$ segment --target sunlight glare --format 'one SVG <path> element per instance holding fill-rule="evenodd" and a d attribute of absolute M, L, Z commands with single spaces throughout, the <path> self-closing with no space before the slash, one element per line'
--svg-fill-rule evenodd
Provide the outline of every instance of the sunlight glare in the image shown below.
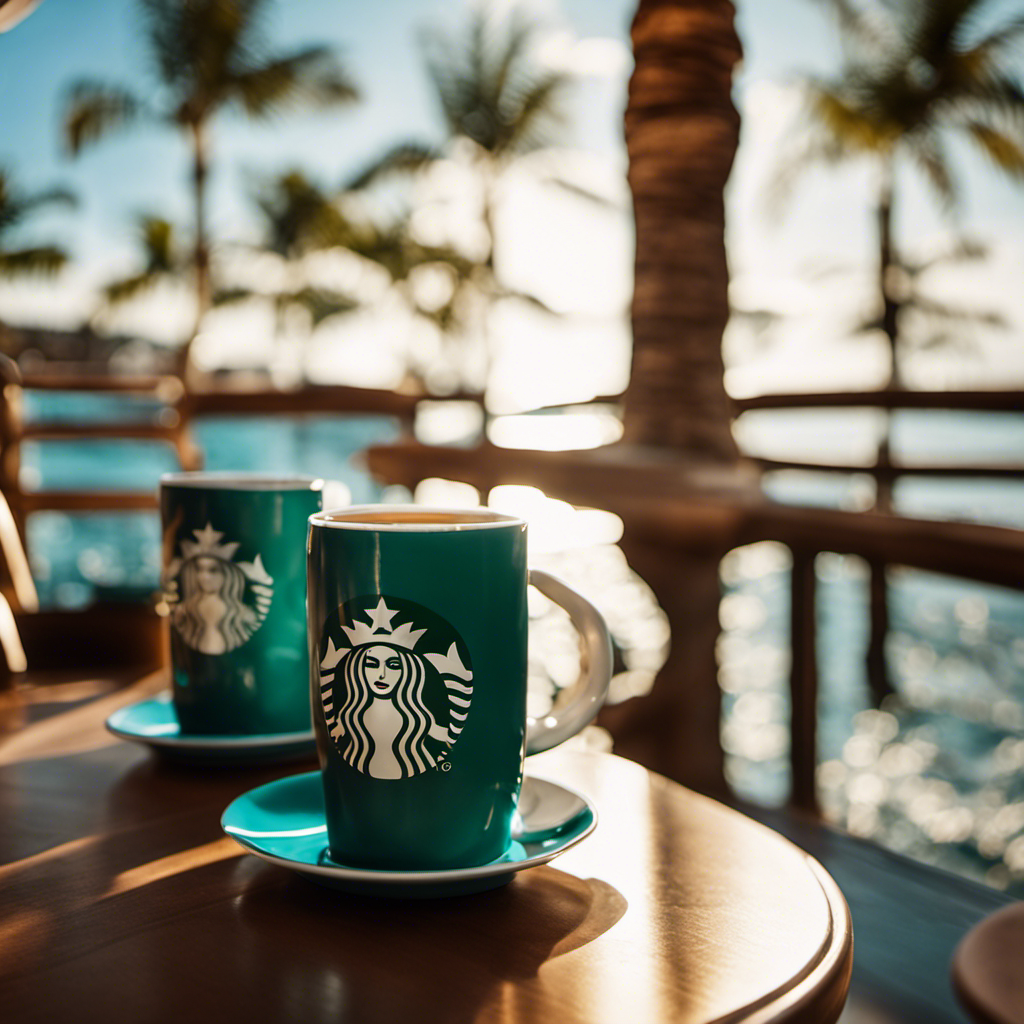
<path fill-rule="evenodd" d="M 611 414 L 589 413 L 567 413 L 562 415 L 508 416 L 496 418 L 488 427 L 488 438 L 498 447 L 552 451 L 559 451 L 592 449 L 616 442 L 622 438 L 622 423 Z"/>
<path fill-rule="evenodd" d="M 525 519 L 529 524 L 528 543 L 532 554 L 550 553 L 590 547 L 596 545 L 617 543 L 623 532 L 622 520 L 613 513 L 595 509 L 577 509 L 568 503 L 547 497 L 539 488 L 516 485 L 500 485 L 489 492 L 487 505 L 492 509 Z"/>
<path fill-rule="evenodd" d="M 414 494 L 415 504 L 441 508 L 475 508 L 481 506 L 480 493 L 474 486 L 465 483 L 437 478 L 427 478 L 417 484 Z"/>

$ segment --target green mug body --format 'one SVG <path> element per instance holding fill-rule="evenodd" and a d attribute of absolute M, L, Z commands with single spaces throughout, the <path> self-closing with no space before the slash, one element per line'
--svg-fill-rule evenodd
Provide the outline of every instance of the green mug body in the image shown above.
<path fill-rule="evenodd" d="M 528 629 L 526 523 L 485 510 L 449 511 L 400 506 L 364 506 L 317 514 L 310 518 L 308 541 L 308 612 L 313 720 L 322 771 L 330 859 L 340 864 L 398 870 L 438 870 L 474 866 L 494 861 L 506 853 L 522 778 L 526 728 L 527 635 Z"/>
<path fill-rule="evenodd" d="M 163 588 L 169 626 L 173 701 L 183 735 L 268 735 L 311 731 L 308 689 L 304 539 L 308 517 L 321 508 L 322 481 L 312 478 L 200 472 L 163 475 L 160 482 L 160 499 L 163 536 Z"/>

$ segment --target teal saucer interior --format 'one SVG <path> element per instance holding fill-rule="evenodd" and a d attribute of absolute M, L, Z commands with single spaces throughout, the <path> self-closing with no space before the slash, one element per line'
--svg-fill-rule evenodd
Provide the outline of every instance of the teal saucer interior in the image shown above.
<path fill-rule="evenodd" d="M 222 814 L 221 825 L 226 833 L 257 856 L 304 874 L 317 883 L 359 894 L 406 898 L 435 898 L 480 892 L 507 884 L 517 871 L 546 862 L 586 837 L 596 825 L 596 811 L 582 796 L 548 780 L 525 778 L 520 806 L 533 807 L 540 829 L 532 829 L 529 812 L 518 817 L 512 844 L 502 857 L 491 863 L 470 868 L 435 871 L 387 871 L 353 867 L 332 861 L 327 851 L 327 835 L 320 773 L 315 771 L 281 779 L 252 790 L 233 801 Z M 565 811 L 569 816 L 552 828 L 551 817 Z"/>
<path fill-rule="evenodd" d="M 165 756 L 178 760 L 236 765 L 269 763 L 304 758 L 315 754 L 315 738 L 312 732 L 259 736 L 243 736 L 189 735 L 183 734 L 169 695 L 161 695 L 119 709 L 110 715 L 106 722 L 108 730 L 121 738 L 149 745 Z"/>

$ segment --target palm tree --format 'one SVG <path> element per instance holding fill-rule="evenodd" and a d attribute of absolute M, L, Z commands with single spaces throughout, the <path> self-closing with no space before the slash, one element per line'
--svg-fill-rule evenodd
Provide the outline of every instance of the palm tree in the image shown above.
<path fill-rule="evenodd" d="M 500 20 L 481 5 L 474 9 L 462 38 L 431 29 L 422 35 L 428 72 L 441 109 L 450 142 L 465 140 L 472 145 L 472 158 L 488 177 L 486 184 L 493 190 L 493 178 L 515 158 L 553 144 L 556 131 L 565 124 L 564 98 L 570 79 L 565 72 L 540 69 L 533 59 L 541 28 L 519 9 Z M 486 195 L 485 209 L 494 197 Z"/>
<path fill-rule="evenodd" d="M 986 26 L 988 0 L 829 0 L 843 29 L 844 63 L 837 77 L 804 79 L 805 107 L 801 138 L 781 167 L 775 187 L 775 203 L 785 198 L 797 177 L 814 162 L 832 165 L 859 158 L 873 162 L 877 175 L 874 216 L 877 226 L 877 312 L 859 329 L 882 330 L 891 356 L 888 389 L 903 387 L 901 330 L 907 326 L 907 315 L 939 316 L 947 322 L 963 315 L 960 310 L 930 301 L 915 289 L 919 269 L 900 257 L 892 229 L 897 165 L 906 161 L 924 175 L 946 212 L 956 209 L 960 189 L 946 147 L 948 138 L 958 136 L 988 157 L 1001 172 L 1024 182 L 1024 91 L 1020 82 L 1015 47 L 1024 36 L 1024 19 L 1018 15 Z M 868 653 L 868 679 L 877 701 L 892 691 L 883 649 L 887 626 L 885 564 L 870 561 L 873 634 Z M 881 467 L 890 462 L 891 416 L 885 415 L 876 460 Z M 875 503 L 878 511 L 891 511 L 891 483 L 879 480 Z"/>
<path fill-rule="evenodd" d="M 301 319 L 309 336 L 326 320 L 357 310 L 362 305 L 357 297 L 335 288 L 310 283 L 305 260 L 311 254 L 335 248 L 350 248 L 353 232 L 343 213 L 328 194 L 300 170 L 292 169 L 259 184 L 254 196 L 261 223 L 261 239 L 255 251 L 270 258 L 277 266 L 278 273 L 271 287 L 240 285 L 227 287 L 215 293 L 214 302 L 218 306 L 254 300 L 269 300 L 275 311 L 275 337 L 280 340 L 289 322 Z"/>
<path fill-rule="evenodd" d="M 1024 37 L 1024 19 L 1017 15 L 985 28 L 986 0 L 830 0 L 843 28 L 844 66 L 835 78 L 807 78 L 803 83 L 806 101 L 801 142 L 782 165 L 776 185 L 776 199 L 784 199 L 796 178 L 812 163 L 834 164 L 863 157 L 873 162 L 877 172 L 875 208 L 878 252 L 877 277 L 881 311 L 864 327 L 883 330 L 891 356 L 889 388 L 902 386 L 900 337 L 901 313 L 916 297 L 911 290 L 913 269 L 900 259 L 893 235 L 894 190 L 898 163 L 905 160 L 922 172 L 946 211 L 955 209 L 959 196 L 958 182 L 946 149 L 947 138 L 958 134 L 989 158 L 1001 172 L 1024 182 L 1024 95 L 1014 48 Z"/>
<path fill-rule="evenodd" d="M 213 299 L 217 305 L 259 299 L 273 302 L 280 337 L 287 322 L 302 318 L 309 334 L 330 318 L 366 308 L 373 300 L 365 295 L 340 290 L 323 283 L 311 284 L 307 257 L 329 251 L 347 253 L 384 271 L 414 317 L 432 324 L 444 338 L 464 318 L 460 302 L 478 266 L 450 247 L 425 245 L 412 238 L 408 211 L 401 208 L 387 216 L 371 199 L 374 186 L 423 166 L 423 150 L 404 145 L 389 151 L 355 173 L 336 190 L 325 189 L 296 168 L 261 183 L 254 196 L 263 231 L 256 250 L 276 263 L 280 272 L 272 288 L 238 285 L 220 290 Z M 450 280 L 450 293 L 440 301 L 425 302 L 416 284 L 418 275 L 429 270 Z M 425 391 L 428 369 L 411 360 L 408 369 L 412 386 Z"/>
<path fill-rule="evenodd" d="M 11 237 L 24 221 L 41 208 L 55 204 L 74 205 L 76 199 L 65 189 L 54 188 L 37 192 L 26 192 L 17 186 L 10 171 L 0 166 L 0 279 L 28 276 L 53 276 L 67 264 L 68 256 L 65 250 L 55 244 L 16 247 Z"/>
<path fill-rule="evenodd" d="M 480 380 L 476 382 L 486 387 L 490 358 L 486 327 L 487 311 L 500 299 L 517 298 L 551 313 L 536 296 L 503 287 L 495 267 L 495 216 L 505 172 L 520 158 L 555 145 L 567 119 L 566 101 L 572 78 L 564 71 L 544 68 L 535 57 L 544 30 L 533 17 L 519 8 L 498 16 L 482 5 L 475 7 L 463 31 L 455 34 L 432 28 L 422 36 L 428 74 L 443 118 L 447 139 L 441 151 L 414 145 L 405 148 L 410 167 L 418 153 L 421 166 L 445 155 L 466 161 L 480 179 L 480 215 L 483 231 L 481 250 L 471 259 L 456 259 L 450 264 L 454 276 L 450 299 L 428 314 L 448 337 L 460 337 L 465 343 L 475 334 L 482 343 Z"/>
<path fill-rule="evenodd" d="M 169 125 L 184 133 L 191 149 L 194 228 L 192 261 L 196 293 L 196 324 L 181 353 L 180 366 L 183 376 L 189 366 L 189 352 L 201 319 L 211 304 L 210 249 L 206 217 L 206 190 L 209 167 L 209 137 L 211 121 L 225 108 L 233 107 L 256 119 L 299 104 L 320 105 L 351 102 L 357 91 L 328 48 L 316 45 L 286 52 L 273 51 L 263 36 L 270 0 L 139 0 L 154 73 L 160 87 L 156 101 L 148 103 L 123 86 L 81 80 L 70 88 L 64 114 L 64 130 L 67 145 L 73 154 L 109 133 L 147 117 Z"/>
<path fill-rule="evenodd" d="M 141 269 L 127 276 L 110 282 L 103 289 L 104 304 L 109 309 L 115 308 L 152 290 L 162 284 L 180 282 L 187 279 L 192 265 L 192 255 L 187 245 L 182 242 L 176 229 L 172 223 L 161 217 L 144 213 L 137 218 L 137 231 L 142 259 Z"/>

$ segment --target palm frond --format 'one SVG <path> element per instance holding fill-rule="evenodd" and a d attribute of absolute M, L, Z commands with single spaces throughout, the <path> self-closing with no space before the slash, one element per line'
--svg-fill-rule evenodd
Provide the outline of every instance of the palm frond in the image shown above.
<path fill-rule="evenodd" d="M 42 191 L 20 196 L 20 213 L 26 214 L 44 206 L 61 205 L 71 208 L 78 207 L 78 197 L 68 189 L 61 187 L 52 187 Z"/>
<path fill-rule="evenodd" d="M 0 279 L 7 278 L 37 276 L 47 277 L 56 275 L 68 262 L 68 256 L 63 250 L 54 246 L 41 246 L 11 251 L 0 251 Z"/>
<path fill-rule="evenodd" d="M 1024 37 L 1024 16 L 1001 25 L 967 47 L 953 55 L 952 60 L 954 76 L 968 93 L 989 80 L 1007 76 Z"/>
<path fill-rule="evenodd" d="M 984 5 L 989 0 L 928 0 L 928 2 L 901 3 L 897 5 L 901 23 L 901 33 L 909 63 L 922 61 L 937 71 L 941 71 L 948 57 L 962 47 L 962 41 L 977 9 Z"/>
<path fill-rule="evenodd" d="M 570 194 L 583 199 L 597 207 L 612 210 L 618 210 L 622 208 L 622 204 L 614 199 L 610 198 L 557 174 L 546 174 L 541 176 L 539 180 L 549 183 Z"/>
<path fill-rule="evenodd" d="M 958 205 L 958 191 L 938 132 L 931 130 L 924 130 L 907 135 L 907 147 L 912 158 L 934 189 L 945 211 L 949 212 Z"/>
<path fill-rule="evenodd" d="M 989 258 L 991 250 L 989 246 L 974 239 L 966 238 L 958 238 L 947 251 L 940 252 L 924 259 L 903 262 L 903 269 L 909 277 L 915 280 L 934 267 L 962 262 L 972 262 Z"/>
<path fill-rule="evenodd" d="M 397 225 L 382 227 L 368 224 L 362 226 L 352 239 L 348 247 L 354 253 L 384 269 L 395 282 L 405 279 L 414 267 L 420 265 L 415 244 L 411 244 L 401 226 Z"/>
<path fill-rule="evenodd" d="M 975 28 L 977 17 L 972 14 L 964 18 L 962 39 L 965 53 L 972 53 L 986 62 L 1000 61 L 1005 57 L 1011 57 L 1018 42 L 1024 34 L 1024 15 L 1019 15 L 1001 23 L 995 27 L 979 29 L 983 33 L 980 38 L 971 39 L 978 34 Z"/>
<path fill-rule="evenodd" d="M 264 243 L 266 248 L 282 257 L 287 258 L 329 248 L 350 246 L 358 230 L 327 193 L 298 170 L 291 170 L 261 185 L 256 196 L 256 204 L 263 217 Z"/>
<path fill-rule="evenodd" d="M 266 49 L 263 30 L 266 18 L 264 0 L 139 0 L 153 61 L 161 82 L 167 89 L 178 120 L 182 123 L 204 118 L 224 100 L 237 73 L 259 62 Z"/>
<path fill-rule="evenodd" d="M 974 310 L 964 307 L 954 306 L 922 296 L 915 296 L 907 307 L 919 313 L 941 321 L 968 324 L 977 324 L 999 328 L 1007 328 L 1010 322 L 1002 313 L 992 310 Z"/>
<path fill-rule="evenodd" d="M 160 272 L 146 270 L 139 273 L 108 283 L 103 289 L 103 296 L 108 307 L 116 307 L 136 298 L 152 290 L 165 279 L 165 275 Z"/>
<path fill-rule="evenodd" d="M 549 144 L 554 129 L 565 123 L 566 117 L 562 99 L 569 83 L 568 77 L 560 73 L 549 73 L 532 80 L 514 94 L 503 125 L 504 130 L 499 151 L 513 153 L 529 151 Z"/>
<path fill-rule="evenodd" d="M 301 308 L 307 313 L 314 329 L 330 318 L 350 313 L 360 308 L 358 300 L 339 292 L 320 288 L 306 287 L 283 297 L 289 305 Z"/>
<path fill-rule="evenodd" d="M 972 122 L 966 127 L 971 138 L 992 160 L 1002 171 L 1015 178 L 1024 179 L 1024 145 L 1008 135 L 980 122 Z"/>
<path fill-rule="evenodd" d="M 554 309 L 534 294 L 519 290 L 503 288 L 495 288 L 494 293 L 495 300 L 513 299 L 524 303 L 552 317 L 563 317 L 562 313 Z"/>
<path fill-rule="evenodd" d="M 562 93 L 570 78 L 561 72 L 541 71 L 534 62 L 532 52 L 539 28 L 519 14 L 497 20 L 481 8 L 472 17 L 462 40 L 438 31 L 429 31 L 421 37 L 427 68 L 451 138 L 466 137 L 493 156 L 522 152 L 547 144 L 550 129 L 563 118 Z"/>
<path fill-rule="evenodd" d="M 852 323 L 847 329 L 851 335 L 855 336 L 875 333 L 884 329 L 883 321 L 881 315 L 868 315 Z"/>
<path fill-rule="evenodd" d="M 240 286 L 221 288 L 215 290 L 211 300 L 214 307 L 231 305 L 264 297 L 262 293 Z"/>
<path fill-rule="evenodd" d="M 138 232 L 147 269 L 150 273 L 174 273 L 181 261 L 178 255 L 175 227 L 166 219 L 153 215 L 142 215 L 138 221 Z"/>
<path fill-rule="evenodd" d="M 325 106 L 352 102 L 358 98 L 358 92 L 351 78 L 338 63 L 329 48 L 322 46 L 312 46 L 294 53 L 276 58 L 238 71 L 230 84 L 229 93 L 236 97 L 250 116 L 261 117 L 280 110 L 301 105 Z"/>
<path fill-rule="evenodd" d="M 188 276 L 191 267 L 192 254 L 182 243 L 177 229 L 171 222 L 160 216 L 151 214 L 141 214 L 136 217 L 136 232 L 140 269 L 135 273 L 108 283 L 102 291 L 107 307 L 114 307 L 126 303 L 153 289 L 165 281 L 183 280 Z"/>
<path fill-rule="evenodd" d="M 821 0 L 823 5 L 829 7 L 836 16 L 841 31 L 840 42 L 853 55 L 862 50 L 874 54 L 887 53 L 892 51 L 899 38 L 891 17 L 886 16 L 884 6 L 873 4 L 867 7 L 852 0 Z"/>
<path fill-rule="evenodd" d="M 424 53 L 426 69 L 433 88 L 433 92 L 440 105 L 442 116 L 449 134 L 454 136 L 458 132 L 461 112 L 465 105 L 463 98 L 462 80 L 457 71 L 456 62 L 450 42 L 444 35 L 432 30 L 421 32 L 421 47 Z"/>
<path fill-rule="evenodd" d="M 962 124 L 968 120 L 983 118 L 1005 126 L 1019 132 L 1024 131 L 1024 90 L 1019 82 L 1009 75 L 995 72 L 989 72 L 963 83 L 960 88 L 937 101 L 937 105 L 945 116 L 954 122 Z"/>
<path fill-rule="evenodd" d="M 529 61 L 529 52 L 536 28 L 518 8 L 513 13 L 504 31 L 504 37 L 500 42 L 500 48 L 493 60 L 493 67 L 486 76 L 491 103 L 498 106 L 517 76 L 521 74 L 524 64 Z"/>
<path fill-rule="evenodd" d="M 441 156 L 437 148 L 424 144 L 412 142 L 396 145 L 348 178 L 342 187 L 342 192 L 353 192 L 365 189 L 382 179 L 397 174 L 407 174 L 414 173 L 428 166 Z"/>
<path fill-rule="evenodd" d="M 806 118 L 801 129 L 797 131 L 797 138 L 784 153 L 764 191 L 764 207 L 770 217 L 775 218 L 780 216 L 791 196 L 797 181 L 811 167 L 817 164 L 833 165 L 852 155 L 843 138 L 831 134 L 824 126 Z"/>
<path fill-rule="evenodd" d="M 77 199 L 70 191 L 56 187 L 33 193 L 23 192 L 16 186 L 11 175 L 0 167 L 0 234 L 13 227 L 35 211 L 45 206 L 58 204 L 70 206 L 77 206 Z"/>
<path fill-rule="evenodd" d="M 119 86 L 83 80 L 73 85 L 67 93 L 63 106 L 63 131 L 65 144 L 72 155 L 76 155 L 86 146 L 117 130 L 123 129 L 138 119 L 144 109 L 139 100 L 128 90 Z"/>

